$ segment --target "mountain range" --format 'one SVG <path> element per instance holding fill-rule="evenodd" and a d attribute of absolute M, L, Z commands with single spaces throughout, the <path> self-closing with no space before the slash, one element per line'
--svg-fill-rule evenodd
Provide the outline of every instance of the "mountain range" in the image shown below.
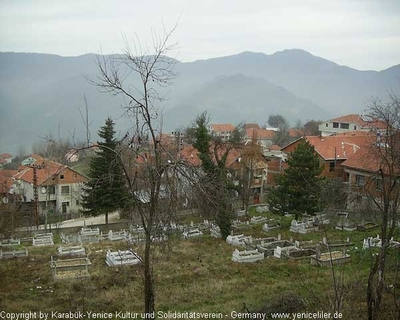
<path fill-rule="evenodd" d="M 164 133 L 188 125 L 200 113 L 206 110 L 214 123 L 237 123 L 244 121 L 265 124 L 270 114 L 282 114 L 292 125 L 298 120 L 323 120 L 350 113 L 360 113 L 368 107 L 371 97 L 387 98 L 388 91 L 399 92 L 400 86 L 400 64 L 381 71 L 359 71 L 313 55 L 303 50 L 293 49 L 282 51 L 269 55 L 261 53 L 245 52 L 236 55 L 184 63 L 177 61 L 175 69 L 178 75 L 170 87 L 160 89 L 160 93 L 167 96 L 161 107 L 163 112 L 162 120 Z M 116 120 L 119 132 L 122 136 L 130 125 L 130 120 L 123 116 L 122 97 L 101 93 L 87 79 L 95 80 L 99 74 L 96 62 L 96 55 L 88 54 L 76 57 L 64 57 L 47 54 L 23 53 L 0 53 L 0 152 L 16 152 L 19 146 L 27 148 L 42 137 L 50 134 L 54 137 L 82 139 L 84 135 L 84 126 L 78 109 L 84 110 L 84 95 L 88 102 L 92 136 L 96 138 L 96 132 L 104 122 L 106 117 L 110 116 Z M 135 84 L 136 78 L 127 79 Z"/>

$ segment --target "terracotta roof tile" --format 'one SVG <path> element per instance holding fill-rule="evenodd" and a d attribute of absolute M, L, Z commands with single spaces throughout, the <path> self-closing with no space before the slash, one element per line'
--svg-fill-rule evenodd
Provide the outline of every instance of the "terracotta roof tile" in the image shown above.
<path fill-rule="evenodd" d="M 218 132 L 232 132 L 235 128 L 236 127 L 231 124 L 211 124 L 210 126 L 213 131 Z"/>
<path fill-rule="evenodd" d="M 37 168 L 36 171 L 37 180 L 37 184 L 40 185 L 46 182 L 51 178 L 57 178 L 62 173 L 73 171 L 76 175 L 76 179 L 68 176 L 69 178 L 58 182 L 61 183 L 66 183 L 83 182 L 89 180 L 84 176 L 62 164 L 48 160 L 44 160 L 42 157 L 35 155 L 30 156 L 36 159 L 35 165 L 44 166 L 41 168 Z M 19 179 L 25 181 L 29 183 L 33 183 L 34 169 L 28 165 L 19 167 L 20 172 L 14 176 L 16 180 Z"/>
<path fill-rule="evenodd" d="M 252 138 L 254 133 L 255 133 L 258 139 L 270 139 L 274 138 L 275 134 L 275 130 L 259 129 L 249 128 L 251 129 L 246 129 L 246 138 L 250 139 Z"/>
<path fill-rule="evenodd" d="M 315 136 L 309 136 L 305 137 L 308 142 L 313 145 L 316 151 L 323 159 L 328 160 L 334 160 L 336 154 L 336 159 L 346 159 L 350 156 L 355 153 L 359 150 L 367 145 L 370 145 L 375 139 L 375 135 L 368 135 L 362 134 L 360 135 L 340 135 L 323 137 Z"/>

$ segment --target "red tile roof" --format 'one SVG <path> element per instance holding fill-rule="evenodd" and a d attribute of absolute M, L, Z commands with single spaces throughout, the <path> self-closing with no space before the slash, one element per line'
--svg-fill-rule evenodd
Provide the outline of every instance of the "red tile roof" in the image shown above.
<path fill-rule="evenodd" d="M 259 129 L 249 128 L 251 129 L 246 129 L 246 138 L 250 139 L 254 136 L 252 135 L 256 133 L 257 139 L 270 139 L 274 138 L 275 134 L 275 130 Z"/>
<path fill-rule="evenodd" d="M 2 169 L 4 170 L 0 170 L 0 176 L 7 177 L 12 177 L 16 175 L 20 171 L 16 170 L 8 170 Z"/>
<path fill-rule="evenodd" d="M 67 171 L 69 174 L 72 170 L 77 176 L 77 178 L 70 178 L 60 181 L 60 183 L 67 183 L 82 182 L 87 181 L 87 178 L 70 168 L 62 164 L 48 160 L 45 160 L 41 157 L 37 155 L 32 155 L 31 157 L 36 159 L 35 165 L 40 165 L 44 167 L 36 169 L 37 184 L 40 185 L 46 182 L 51 178 L 57 178 L 62 172 L 65 176 Z M 20 172 L 14 176 L 16 180 L 19 179 L 25 181 L 29 183 L 33 183 L 34 168 L 27 166 L 20 166 L 19 169 Z"/>
<path fill-rule="evenodd" d="M 293 129 L 288 129 L 288 136 L 293 138 L 297 137 L 301 137 L 303 135 L 303 131 L 300 129 L 295 129 L 291 128 Z"/>
<path fill-rule="evenodd" d="M 12 155 L 7 153 L 2 153 L 4 154 L 0 154 L 0 159 L 7 159 L 12 158 Z"/>
<path fill-rule="evenodd" d="M 370 133 L 364 132 L 354 132 L 351 134 L 349 133 L 323 137 L 319 136 L 307 136 L 303 138 L 298 139 L 282 149 L 283 151 L 290 146 L 302 139 L 304 139 L 310 143 L 314 147 L 316 152 L 325 160 L 331 160 L 338 159 L 344 160 L 362 148 L 366 146 L 370 146 L 376 139 L 375 135 Z"/>
<path fill-rule="evenodd" d="M 375 145 L 371 145 L 368 147 L 363 148 L 354 155 L 351 156 L 345 161 L 341 164 L 343 167 L 355 170 L 367 172 L 371 173 L 375 173 L 382 169 L 384 173 L 389 174 L 390 172 L 387 161 L 386 160 L 391 161 L 390 157 L 386 158 L 384 155 L 382 158 L 381 154 L 385 154 L 385 150 L 381 150 L 379 146 Z M 396 176 L 400 174 L 400 166 L 396 165 L 392 167 L 393 172 Z"/>
<path fill-rule="evenodd" d="M 368 135 L 362 134 L 360 135 L 340 135 L 324 137 L 314 136 L 307 136 L 306 139 L 311 145 L 313 145 L 316 151 L 323 159 L 328 160 L 334 160 L 336 155 L 336 159 L 346 159 L 350 156 L 355 153 L 362 148 L 368 145 L 371 145 L 374 140 L 375 142 L 375 135 Z"/>
<path fill-rule="evenodd" d="M 211 124 L 210 126 L 213 131 L 218 132 L 232 132 L 235 128 L 236 127 L 231 124 Z"/>
<path fill-rule="evenodd" d="M 281 150 L 281 147 L 277 145 L 273 145 L 269 147 L 270 150 L 274 150 L 279 151 Z"/>
<path fill-rule="evenodd" d="M 8 177 L 0 175 L 0 194 L 3 194 L 8 193 L 12 186 L 14 181 L 12 177 Z"/>

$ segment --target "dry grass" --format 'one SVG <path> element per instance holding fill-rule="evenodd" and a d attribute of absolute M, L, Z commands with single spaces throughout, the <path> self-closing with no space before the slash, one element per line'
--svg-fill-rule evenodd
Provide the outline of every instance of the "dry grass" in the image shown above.
<path fill-rule="evenodd" d="M 234 248 L 223 241 L 206 236 L 202 238 L 188 240 L 172 239 L 168 246 L 156 246 L 154 257 L 154 266 L 157 310 L 209 312 L 221 312 L 228 315 L 232 310 L 243 311 L 244 302 L 249 310 L 259 310 L 268 304 L 268 301 L 279 301 L 279 297 L 289 293 L 299 296 L 304 302 L 307 310 L 320 310 L 329 311 L 333 295 L 331 273 L 330 269 L 311 266 L 309 260 L 281 260 L 270 258 L 251 264 L 240 264 L 230 261 Z M 52 276 L 49 263 L 51 255 L 56 255 L 56 246 L 43 248 L 29 248 L 29 257 L 4 261 L 0 261 L 0 299 L 1 309 L 11 312 L 26 310 L 37 311 L 126 311 L 139 312 L 143 311 L 142 294 L 142 274 L 140 266 L 109 267 L 104 263 L 107 250 L 127 249 L 127 243 L 120 242 L 91 244 L 84 246 L 92 264 L 89 268 L 90 279 L 73 279 L 54 282 Z M 347 319 L 356 319 L 365 314 L 365 281 L 370 263 L 370 254 L 359 250 L 351 252 L 352 262 L 344 266 L 335 267 L 338 274 L 343 270 L 346 299 L 343 305 L 343 311 Z M 325 234 L 321 232 L 311 235 L 294 235 L 284 231 L 275 230 L 269 235 L 276 236 L 280 231 L 285 239 L 291 236 L 296 240 L 313 240 L 317 242 Z M 259 225 L 243 233 L 265 237 Z M 344 236 L 331 229 L 329 236 L 333 239 L 340 239 Z M 367 234 L 352 233 L 352 239 L 358 240 Z M 144 249 L 138 245 L 132 248 L 141 255 Z M 388 301 L 392 297 L 388 291 Z"/>

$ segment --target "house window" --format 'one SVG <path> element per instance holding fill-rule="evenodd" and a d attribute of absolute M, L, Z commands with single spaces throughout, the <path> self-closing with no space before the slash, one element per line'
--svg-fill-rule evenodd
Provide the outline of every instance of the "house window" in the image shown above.
<path fill-rule="evenodd" d="M 62 212 L 63 214 L 67 213 L 67 207 L 69 206 L 69 202 L 62 202 Z"/>
<path fill-rule="evenodd" d="M 50 186 L 48 187 L 49 193 L 49 194 L 54 195 L 55 193 L 55 186 L 53 185 L 54 186 Z"/>
<path fill-rule="evenodd" d="M 328 123 L 326 123 L 326 127 L 328 127 Z"/>
<path fill-rule="evenodd" d="M 335 162 L 333 161 L 329 163 L 329 172 L 334 172 L 335 170 Z"/>
<path fill-rule="evenodd" d="M 61 189 L 61 194 L 64 195 L 69 195 L 70 191 L 70 190 L 69 186 L 62 186 Z"/>
<path fill-rule="evenodd" d="M 333 122 L 333 128 L 339 128 L 339 123 L 337 122 Z"/>
<path fill-rule="evenodd" d="M 349 124 L 347 123 L 340 123 L 340 128 L 343 129 L 349 129 Z"/>
<path fill-rule="evenodd" d="M 357 175 L 356 176 L 356 185 L 359 186 L 364 186 L 365 184 L 365 176 Z"/>
<path fill-rule="evenodd" d="M 64 179 L 64 175 L 60 175 L 60 179 Z"/>
<path fill-rule="evenodd" d="M 73 175 L 73 178 L 77 178 L 77 174 L 75 172 Z"/>
<path fill-rule="evenodd" d="M 357 126 L 354 126 L 354 131 L 358 130 L 357 129 Z"/>

